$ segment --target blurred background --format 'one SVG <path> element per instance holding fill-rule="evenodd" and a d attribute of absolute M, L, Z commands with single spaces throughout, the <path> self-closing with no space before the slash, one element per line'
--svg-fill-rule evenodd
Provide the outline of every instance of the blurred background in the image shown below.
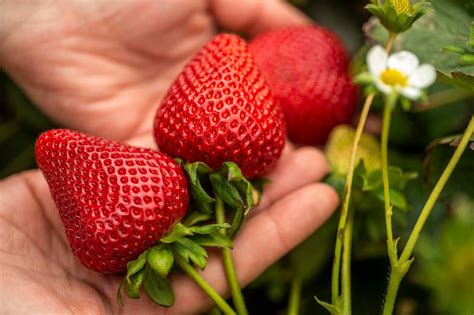
<path fill-rule="evenodd" d="M 416 260 L 402 285 L 397 306 L 397 314 L 474 314 L 474 151 L 468 148 L 428 221 L 415 252 Z M 396 235 L 402 235 L 402 244 L 415 221 L 429 193 L 453 152 L 453 146 L 436 146 L 427 152 L 427 147 L 434 139 L 461 133 L 474 109 L 474 99 L 471 95 L 432 109 L 410 112 L 395 111 L 392 125 L 390 144 L 391 163 L 408 172 L 415 172 L 419 175 L 404 185 L 407 207 L 395 212 Z M 251 314 L 284 314 L 291 280 L 298 277 L 303 278 L 302 314 L 327 314 L 314 300 L 315 295 L 324 300 L 330 300 L 330 273 L 337 218 L 334 217 L 300 247 L 276 264 L 245 290 Z M 353 296 L 354 314 L 379 314 L 388 275 L 382 207 L 359 207 L 355 230 L 353 256 Z M 0 72 L 0 178 L 34 167 L 34 142 L 41 132 L 57 126 L 38 111 L 17 86 L 4 74 Z M 318 23 L 331 29 L 340 35 L 357 62 L 363 54 L 366 41 L 362 28 L 370 16 L 363 8 L 368 1 L 350 0 L 292 0 L 293 4 L 310 16 Z M 474 0 L 437 0 L 450 2 L 466 11 L 472 18 L 474 11 Z M 457 93 L 449 86 L 439 83 L 432 88 L 431 93 L 448 96 Z"/>

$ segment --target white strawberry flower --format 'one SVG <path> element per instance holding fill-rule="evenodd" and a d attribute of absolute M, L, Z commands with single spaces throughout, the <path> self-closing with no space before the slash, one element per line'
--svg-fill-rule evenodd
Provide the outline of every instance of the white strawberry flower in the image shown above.
<path fill-rule="evenodd" d="M 422 90 L 433 84 L 436 79 L 436 72 L 433 66 L 429 64 L 424 64 L 420 65 L 419 61 L 416 55 L 408 51 L 400 51 L 389 56 L 385 50 L 379 44 L 370 49 L 367 56 L 367 63 L 370 74 L 375 85 L 379 90 L 385 94 L 389 94 L 396 92 L 411 100 L 416 100 L 420 98 Z"/>

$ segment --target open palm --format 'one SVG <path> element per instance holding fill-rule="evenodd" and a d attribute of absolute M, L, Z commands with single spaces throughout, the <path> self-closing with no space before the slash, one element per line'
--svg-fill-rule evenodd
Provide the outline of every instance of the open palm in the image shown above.
<path fill-rule="evenodd" d="M 283 3 L 271 1 L 211 1 L 183 0 L 111 2 L 107 1 L 65 2 L 60 0 L 20 6 L 13 1 L 0 4 L 0 12 L 18 11 L 5 19 L 8 30 L 0 30 L 0 64 L 43 111 L 59 123 L 70 128 L 144 147 L 154 147 L 151 135 L 152 120 L 160 100 L 184 63 L 213 36 L 218 25 L 231 30 L 246 32 L 251 35 L 269 28 L 307 22 L 304 18 Z M 114 296 L 121 277 L 114 275 L 101 275 L 87 270 L 79 264 L 69 249 L 59 217 L 42 174 L 36 170 L 13 176 L 0 182 L 0 304 L 6 313 L 133 313 L 198 313 L 212 304 L 194 283 L 183 276 L 175 276 L 172 281 L 176 296 L 176 305 L 166 311 L 145 298 L 139 301 L 126 300 L 126 306 L 120 309 Z M 272 180 L 258 209 L 254 209 L 252 216 L 235 242 L 234 257 L 241 285 L 246 284 L 316 229 L 333 211 L 337 203 L 336 194 L 326 185 L 314 183 L 327 173 L 327 165 L 322 153 L 312 148 L 295 149 L 288 145 L 278 166 L 269 176 Z M 225 278 L 218 256 L 211 254 L 208 266 L 202 274 L 222 295 L 228 293 Z"/>

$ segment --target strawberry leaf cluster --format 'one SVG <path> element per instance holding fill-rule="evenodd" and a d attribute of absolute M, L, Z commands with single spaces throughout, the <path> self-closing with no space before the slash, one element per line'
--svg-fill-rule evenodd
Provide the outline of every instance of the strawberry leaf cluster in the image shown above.
<path fill-rule="evenodd" d="M 233 248 L 232 241 L 223 234 L 219 230 L 231 228 L 229 224 L 214 224 L 185 226 L 183 223 L 177 223 L 169 233 L 165 237 L 161 238 L 158 244 L 146 250 L 136 259 L 128 262 L 126 275 L 119 288 L 117 295 L 119 303 L 123 306 L 123 299 L 121 293 L 123 288 L 128 297 L 132 299 L 140 299 L 140 290 L 142 286 L 149 297 L 158 304 L 167 307 L 173 305 L 174 301 L 174 294 L 169 281 L 167 277 L 178 259 L 193 264 L 202 270 L 206 268 L 208 254 L 204 247 L 222 247 Z"/>

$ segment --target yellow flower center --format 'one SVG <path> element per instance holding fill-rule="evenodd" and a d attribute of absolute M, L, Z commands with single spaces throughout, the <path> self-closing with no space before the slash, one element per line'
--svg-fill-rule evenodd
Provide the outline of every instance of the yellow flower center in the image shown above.
<path fill-rule="evenodd" d="M 390 3 L 395 10 L 398 14 L 405 13 L 409 14 L 413 13 L 413 8 L 411 5 L 410 0 L 389 0 Z"/>
<path fill-rule="evenodd" d="M 408 84 L 408 79 L 406 75 L 405 75 L 401 72 L 395 69 L 386 69 L 380 76 L 381 81 L 388 85 L 393 86 L 399 86 L 404 87 Z"/>

